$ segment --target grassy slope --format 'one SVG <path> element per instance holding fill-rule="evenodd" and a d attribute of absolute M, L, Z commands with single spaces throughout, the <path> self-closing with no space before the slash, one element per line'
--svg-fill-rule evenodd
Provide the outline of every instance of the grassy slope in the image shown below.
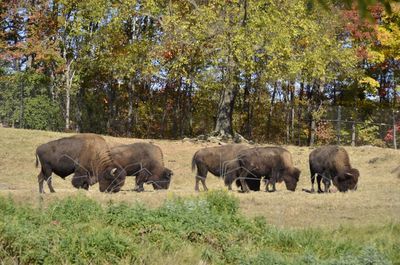
<path fill-rule="evenodd" d="M 36 179 L 39 170 L 34 167 L 36 145 L 68 135 L 63 133 L 8 129 L 0 128 L 0 196 L 0 235 L 0 263 L 11 264 L 17 260 L 23 263 L 49 262 L 84 263 L 115 263 L 128 264 L 134 262 L 142 263 L 187 264 L 226 263 L 263 264 L 267 258 L 269 263 L 340 264 L 357 264 L 372 261 L 381 263 L 387 259 L 395 263 L 400 263 L 400 179 L 389 172 L 400 163 L 399 151 L 370 147 L 348 148 L 353 166 L 362 172 L 358 192 L 326 194 L 322 195 L 302 193 L 300 188 L 309 188 L 308 154 L 311 149 L 304 147 L 286 147 L 292 152 L 295 163 L 302 171 L 297 193 L 287 192 L 281 184 L 276 193 L 256 192 L 245 194 L 234 192 L 229 193 L 239 202 L 239 215 L 219 212 L 207 217 L 207 207 L 196 208 L 208 195 L 204 193 L 197 194 L 193 191 L 194 176 L 190 168 L 191 158 L 194 152 L 208 144 L 195 144 L 178 141 L 154 140 L 164 151 L 166 164 L 175 173 L 170 190 L 161 192 L 153 192 L 149 185 L 145 187 L 147 191 L 139 194 L 126 190 L 117 194 L 104 194 L 99 192 L 96 184 L 89 192 L 77 191 L 72 188 L 69 179 L 54 178 L 55 194 L 38 195 Z M 209 188 L 215 190 L 224 189 L 222 181 L 210 175 L 207 181 Z M 129 143 L 143 140 L 105 137 L 110 144 Z M 232 200 L 224 193 L 215 193 L 213 200 L 224 206 L 224 199 L 229 204 Z M 189 203 L 176 202 L 176 198 L 189 196 L 199 199 L 189 199 Z M 242 216 L 265 216 L 266 224 L 260 219 L 246 219 Z M 76 248 L 65 248 L 59 244 L 75 245 L 80 242 Z M 78 207 L 92 206 L 85 214 Z M 129 179 L 126 189 L 133 187 L 133 179 Z M 107 251 L 120 254 L 115 256 L 104 255 Z M 11 198 L 20 205 L 6 201 L 7 196 Z M 127 206 L 119 209 L 119 202 L 126 202 Z M 137 203 L 144 205 L 147 210 L 140 208 Z M 76 216 L 76 212 L 81 212 L 84 217 Z M 60 253 L 53 257 L 48 253 Z M 25 208 L 28 203 L 34 208 Z M 101 245 L 105 241 L 113 244 Z M 119 210 L 113 213 L 114 206 Z M 101 208 L 101 214 L 95 213 Z"/>

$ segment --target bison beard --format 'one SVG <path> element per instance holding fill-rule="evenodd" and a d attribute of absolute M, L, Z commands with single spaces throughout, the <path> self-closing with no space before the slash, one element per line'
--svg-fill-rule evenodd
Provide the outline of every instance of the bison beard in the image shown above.
<path fill-rule="evenodd" d="M 359 171 L 356 169 L 351 167 L 348 154 L 344 148 L 336 146 L 325 146 L 316 149 L 311 152 L 309 156 L 309 161 L 311 176 L 311 182 L 312 186 L 310 192 L 315 192 L 314 187 L 315 178 L 317 178 L 318 190 L 319 193 L 328 192 L 331 182 L 339 191 L 344 192 L 350 190 L 356 190 L 359 176 Z M 324 185 L 324 190 L 321 189 L 321 180 Z"/>
<path fill-rule="evenodd" d="M 73 173 L 72 185 L 75 187 L 88 189 L 90 185 L 94 185 L 98 180 L 100 191 L 119 191 L 120 187 L 123 183 L 124 179 L 117 180 L 119 182 L 112 185 L 104 178 L 106 171 L 110 172 L 114 167 L 108 145 L 102 137 L 94 134 L 81 134 L 70 137 L 62 138 L 39 146 L 36 151 L 36 166 L 40 160 L 41 170 L 38 176 L 39 192 L 44 194 L 43 184 L 46 180 L 51 193 L 55 191 L 52 185 L 51 177 L 52 173 L 64 178 Z"/>

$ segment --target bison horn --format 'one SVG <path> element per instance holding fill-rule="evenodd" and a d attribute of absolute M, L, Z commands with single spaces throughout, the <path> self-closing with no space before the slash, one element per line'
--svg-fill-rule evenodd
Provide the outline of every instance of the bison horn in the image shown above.
<path fill-rule="evenodd" d="M 111 174 L 114 175 L 117 169 L 118 168 L 114 168 L 111 170 Z"/>

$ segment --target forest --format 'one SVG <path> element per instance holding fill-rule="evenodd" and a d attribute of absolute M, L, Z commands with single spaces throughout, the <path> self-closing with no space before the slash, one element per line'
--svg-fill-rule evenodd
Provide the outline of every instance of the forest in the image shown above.
<path fill-rule="evenodd" d="M 186 0 L 135 0 L 0 0 L 0 125 L 6 127 L 60 131 L 91 132 L 126 137 L 176 139 L 201 135 L 211 135 L 229 138 L 239 134 L 251 141 L 301 145 L 337 143 L 396 147 L 400 142 L 394 137 L 400 129 L 399 99 L 400 37 L 400 4 L 394 3 L 388 9 L 385 1 L 365 7 L 366 12 L 360 12 L 360 7 L 344 1 L 311 2 L 306 0 Z"/>

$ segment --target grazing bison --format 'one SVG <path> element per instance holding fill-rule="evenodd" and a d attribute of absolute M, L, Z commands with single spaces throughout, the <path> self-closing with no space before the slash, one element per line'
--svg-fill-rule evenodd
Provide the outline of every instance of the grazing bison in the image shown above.
<path fill-rule="evenodd" d="M 359 176 L 359 171 L 356 169 L 351 167 L 348 154 L 344 148 L 337 146 L 323 146 L 312 151 L 309 156 L 309 161 L 311 176 L 311 183 L 312 185 L 311 192 L 314 192 L 314 187 L 315 175 L 317 175 L 318 191 L 319 192 L 328 192 L 331 182 L 337 187 L 339 191 L 344 192 L 348 190 L 356 190 Z M 324 191 L 321 188 L 321 179 L 324 184 Z"/>
<path fill-rule="evenodd" d="M 73 136 L 59 139 L 40 145 L 36 150 L 36 167 L 40 160 L 41 170 L 38 176 L 39 192 L 44 194 L 43 186 L 43 182 L 46 181 L 51 192 L 55 192 L 52 183 L 52 173 L 64 178 L 73 173 L 72 183 L 74 187 L 87 189 L 92 185 L 99 181 L 99 187 L 101 192 L 118 192 L 124 181 L 123 177 L 115 181 L 114 173 L 115 169 L 108 145 L 102 137 L 94 134 L 79 134 Z"/>
<path fill-rule="evenodd" d="M 287 189 L 293 191 L 295 191 L 300 174 L 300 170 L 293 166 L 291 154 L 286 149 L 279 147 L 256 147 L 250 149 L 244 150 L 238 153 L 238 158 L 240 166 L 240 173 L 239 178 L 244 192 L 248 192 L 249 188 L 246 182 L 246 178 L 260 178 L 264 176 L 266 181 L 266 191 L 270 191 L 269 186 L 271 183 L 273 187 L 272 191 L 276 191 L 275 183 L 284 181 Z"/>
<path fill-rule="evenodd" d="M 165 167 L 164 168 L 163 154 L 161 150 L 158 146 L 148 143 L 134 143 L 134 144 L 118 146 L 111 148 L 111 153 L 114 163 L 119 166 L 115 173 L 116 175 L 136 176 L 136 184 L 135 191 L 144 191 L 143 183 L 153 184 L 152 185 L 154 189 L 168 189 L 170 184 L 171 178 L 173 174 L 171 170 Z"/>
<path fill-rule="evenodd" d="M 209 190 L 208 189 L 205 183 L 208 171 L 214 175 L 218 177 L 224 177 L 225 183 L 231 191 L 231 186 L 233 182 L 237 177 L 239 167 L 239 163 L 237 159 L 236 160 L 236 156 L 240 151 L 250 148 L 245 145 L 239 144 L 230 144 L 221 146 L 204 148 L 197 151 L 194 155 L 192 159 L 192 172 L 197 166 L 197 173 L 195 177 L 196 180 L 195 185 L 195 191 L 199 191 L 199 182 L 201 182 L 205 191 Z"/>

